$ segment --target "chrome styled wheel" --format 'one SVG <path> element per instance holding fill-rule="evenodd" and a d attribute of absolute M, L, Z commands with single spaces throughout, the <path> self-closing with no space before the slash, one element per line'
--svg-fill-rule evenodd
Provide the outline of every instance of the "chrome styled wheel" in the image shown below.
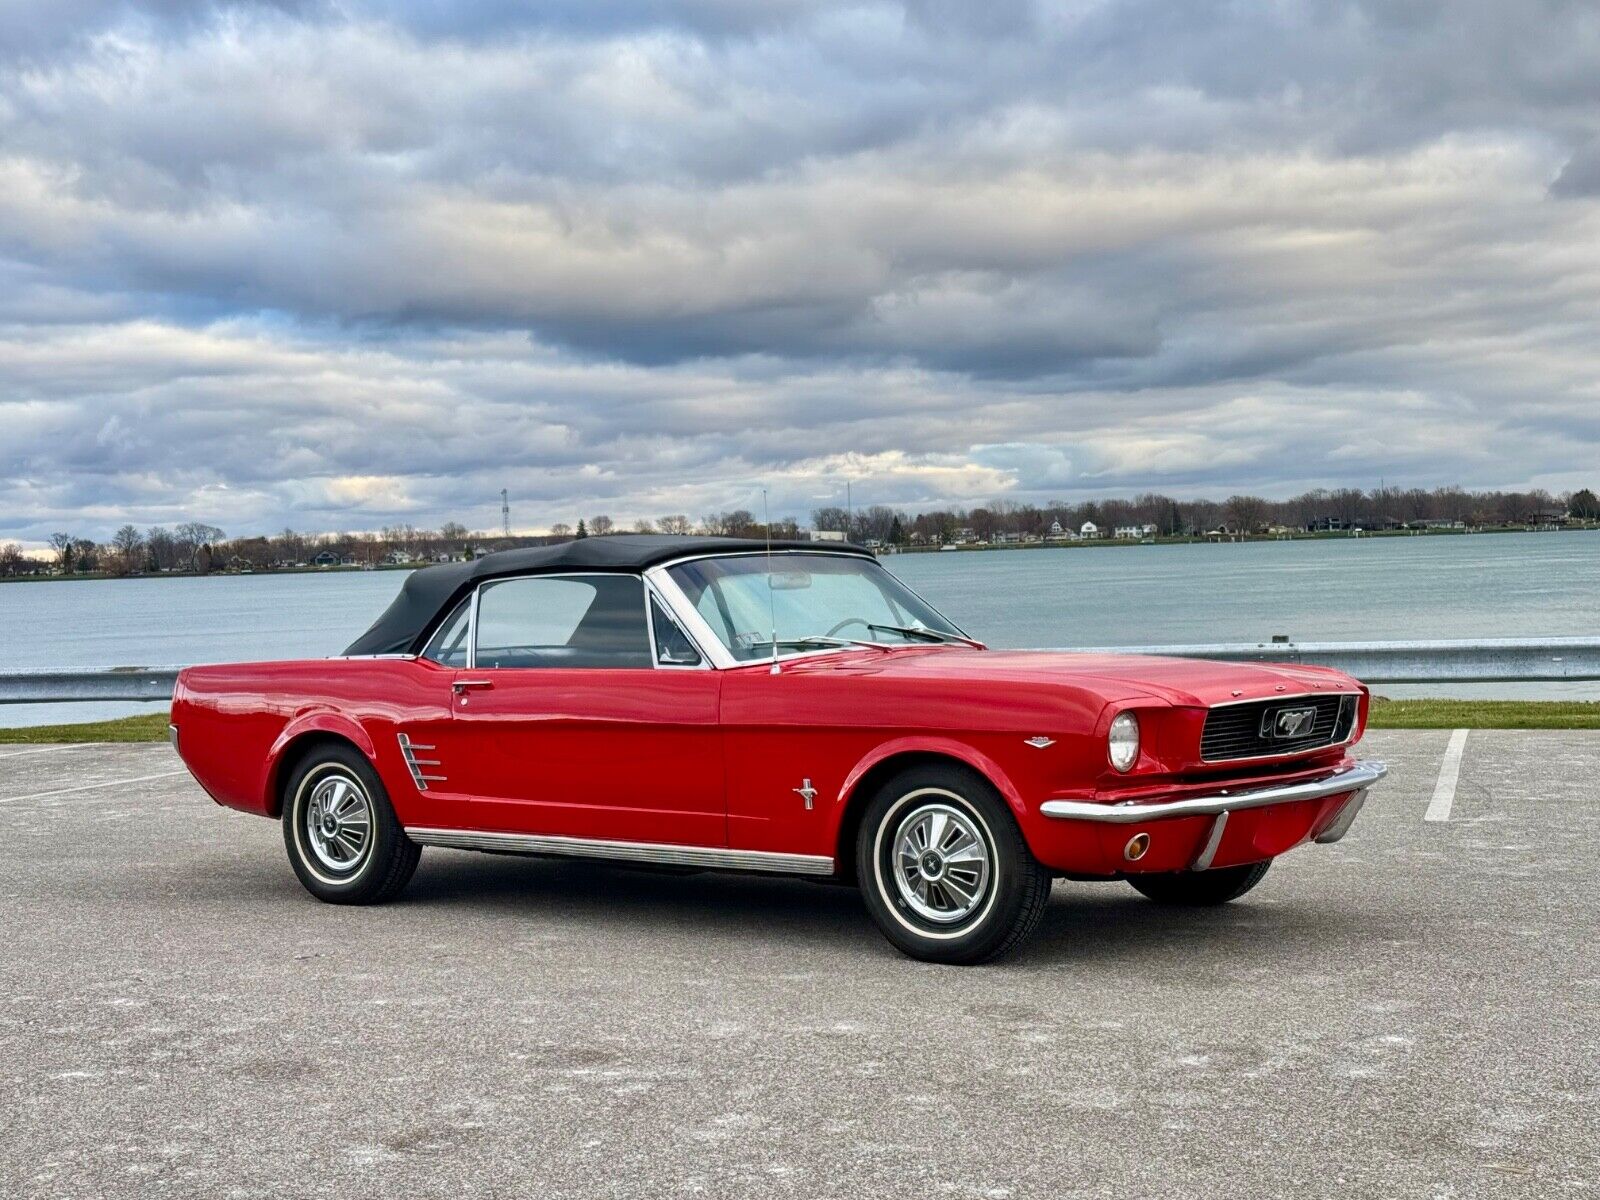
<path fill-rule="evenodd" d="M 980 907 L 990 886 L 992 852 L 976 824 L 962 810 L 937 800 L 913 807 L 900 821 L 893 835 L 893 879 L 900 897 L 911 910 L 925 920 L 940 925 L 961 923 Z"/>
<path fill-rule="evenodd" d="M 983 776 L 963 765 L 935 760 L 912 765 L 884 781 L 866 805 L 856 837 L 856 877 L 869 913 L 890 942 L 909 956 L 932 962 L 967 964 L 989 961 L 1017 947 L 1037 925 L 1050 895 L 1051 874 L 1034 857 L 1007 802 Z"/>
<path fill-rule="evenodd" d="M 317 780 L 305 805 L 303 820 L 308 845 L 320 866 L 335 875 L 347 875 L 359 869 L 371 846 L 374 816 L 372 803 L 365 790 L 355 777 L 338 772 L 326 775 Z"/>
<path fill-rule="evenodd" d="M 391 899 L 405 887 L 419 862 L 421 848 L 407 838 L 390 800 L 382 778 L 367 757 L 350 743 L 326 741 L 313 742 L 293 762 L 283 783 L 281 828 L 290 863 L 304 887 L 321 901 L 337 904 L 372 904 Z"/>

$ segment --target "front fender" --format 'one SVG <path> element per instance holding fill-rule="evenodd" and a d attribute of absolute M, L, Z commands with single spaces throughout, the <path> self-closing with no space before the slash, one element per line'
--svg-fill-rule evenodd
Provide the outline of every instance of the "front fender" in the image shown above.
<path fill-rule="evenodd" d="M 876 767 L 893 758 L 909 755 L 936 755 L 960 761 L 985 777 L 1000 793 L 1020 821 L 1024 820 L 1025 810 L 1021 793 L 1008 773 L 995 759 L 961 739 L 931 735 L 913 735 L 893 739 L 877 746 L 859 761 L 847 776 L 837 797 L 839 812 L 846 809 L 862 779 Z"/>

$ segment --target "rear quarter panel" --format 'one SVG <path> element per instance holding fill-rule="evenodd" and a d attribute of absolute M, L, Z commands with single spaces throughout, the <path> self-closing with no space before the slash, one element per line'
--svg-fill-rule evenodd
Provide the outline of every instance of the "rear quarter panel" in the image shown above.
<path fill-rule="evenodd" d="M 430 662 L 392 659 L 334 659 L 217 665 L 188 668 L 179 674 L 172 709 L 173 722 L 179 729 L 179 755 L 203 787 L 221 805 L 267 816 L 278 816 L 280 769 L 304 738 L 318 734 L 338 736 L 352 743 L 375 766 L 403 822 L 414 790 L 409 784 L 393 733 L 402 721 L 415 724 L 448 716 L 449 671 Z"/>

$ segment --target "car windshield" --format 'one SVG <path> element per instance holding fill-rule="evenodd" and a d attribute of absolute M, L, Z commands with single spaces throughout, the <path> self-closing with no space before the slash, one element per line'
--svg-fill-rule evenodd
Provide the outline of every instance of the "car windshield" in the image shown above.
<path fill-rule="evenodd" d="M 669 568 L 669 574 L 736 660 L 749 661 L 772 657 L 774 637 L 780 656 L 817 651 L 838 643 L 865 642 L 887 646 L 959 640 L 965 636 L 874 560 L 856 556 L 793 554 L 773 555 L 754 554 L 693 560 Z"/>

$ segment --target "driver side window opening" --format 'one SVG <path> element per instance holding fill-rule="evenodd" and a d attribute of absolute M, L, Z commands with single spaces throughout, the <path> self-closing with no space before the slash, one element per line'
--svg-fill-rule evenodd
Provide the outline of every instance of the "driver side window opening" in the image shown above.
<path fill-rule="evenodd" d="M 642 580 L 635 575 L 526 577 L 483 584 L 478 593 L 475 668 L 535 668 L 648 669 L 653 666 Z"/>

